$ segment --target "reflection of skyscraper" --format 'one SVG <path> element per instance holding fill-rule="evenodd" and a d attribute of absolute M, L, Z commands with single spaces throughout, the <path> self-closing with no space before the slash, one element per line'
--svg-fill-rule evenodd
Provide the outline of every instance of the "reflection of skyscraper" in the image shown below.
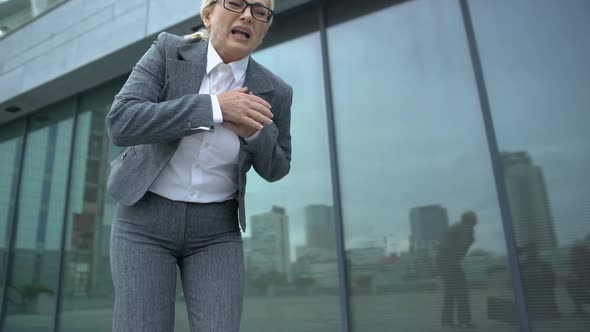
<path fill-rule="evenodd" d="M 251 217 L 250 225 L 252 232 L 252 236 L 250 241 L 251 256 L 248 260 L 251 268 L 256 273 L 262 273 L 275 271 L 280 273 L 285 276 L 289 276 L 290 259 L 290 251 L 289 230 L 288 217 L 285 212 L 284 208 L 274 206 L 270 212 L 257 215 Z"/>
<path fill-rule="evenodd" d="M 449 226 L 448 214 L 446 209 L 439 205 L 431 205 L 427 206 L 415 207 L 410 210 L 410 223 L 411 229 L 410 248 L 410 252 L 421 251 L 425 250 L 428 251 L 435 249 L 445 236 Z"/>
<path fill-rule="evenodd" d="M 521 247 L 534 242 L 539 250 L 543 250 L 555 248 L 557 244 L 550 207 L 543 174 L 541 168 L 534 165 L 530 157 L 527 152 L 503 152 L 501 156 L 507 193 L 518 246 Z"/>
<path fill-rule="evenodd" d="M 308 247 L 315 248 L 321 248 L 335 250 L 336 248 L 334 217 L 334 211 L 332 206 L 324 205 L 309 205 L 305 207 L 305 242 Z"/>

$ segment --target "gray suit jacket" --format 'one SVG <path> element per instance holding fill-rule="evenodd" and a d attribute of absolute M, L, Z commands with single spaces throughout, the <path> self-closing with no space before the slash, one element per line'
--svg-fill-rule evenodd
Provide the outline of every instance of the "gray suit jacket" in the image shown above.
<path fill-rule="evenodd" d="M 205 131 L 215 131 L 210 96 L 198 94 L 202 79 L 205 73 L 207 60 L 207 42 L 187 39 L 163 32 L 135 66 L 127 81 L 115 98 L 111 109 L 106 118 L 106 124 L 112 144 L 127 147 L 122 154 L 111 162 L 111 170 L 107 187 L 115 199 L 122 205 L 133 205 L 145 194 L 174 154 L 182 137 Z M 251 58 L 246 72 L 245 85 L 256 95 L 264 99 L 272 105 L 273 124 L 264 126 L 257 138 L 248 143 L 240 139 L 238 184 L 239 222 L 244 232 L 246 227 L 244 198 L 247 172 L 252 165 L 261 177 L 271 182 L 281 179 L 289 172 L 291 157 L 290 113 L 293 88 Z"/>

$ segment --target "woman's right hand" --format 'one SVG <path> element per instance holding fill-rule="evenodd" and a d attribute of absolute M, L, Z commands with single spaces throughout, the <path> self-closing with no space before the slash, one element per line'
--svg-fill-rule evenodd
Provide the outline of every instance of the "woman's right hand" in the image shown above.
<path fill-rule="evenodd" d="M 263 99 L 248 92 L 248 88 L 244 87 L 240 89 L 228 91 L 217 95 L 221 110 L 224 122 L 227 121 L 239 126 L 244 125 L 256 130 L 261 130 L 264 124 L 273 124 L 272 118 L 274 114 L 270 111 L 271 105 Z"/>

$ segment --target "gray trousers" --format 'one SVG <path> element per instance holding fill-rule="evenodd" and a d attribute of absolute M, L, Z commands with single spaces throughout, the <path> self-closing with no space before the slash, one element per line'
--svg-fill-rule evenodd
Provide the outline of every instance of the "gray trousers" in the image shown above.
<path fill-rule="evenodd" d="M 172 201 L 149 192 L 133 206 L 118 205 L 111 233 L 110 261 L 115 293 L 115 301 L 113 317 L 113 332 L 172 332 L 174 323 L 175 296 L 178 264 L 180 269 L 183 289 L 191 327 L 191 331 L 239 331 L 243 300 L 244 274 L 243 244 L 237 218 L 237 202 L 233 200 L 220 203 L 201 204 Z"/>

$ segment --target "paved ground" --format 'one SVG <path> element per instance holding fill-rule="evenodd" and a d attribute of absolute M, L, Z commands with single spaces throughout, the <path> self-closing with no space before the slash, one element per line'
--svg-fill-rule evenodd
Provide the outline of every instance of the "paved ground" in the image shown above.
<path fill-rule="evenodd" d="M 340 331 L 340 310 L 337 296 L 320 296 L 294 297 L 248 297 L 245 303 L 241 332 L 333 332 Z M 372 332 L 423 332 L 450 331 L 452 330 L 439 328 L 440 294 L 424 292 L 414 293 L 408 292 L 374 296 L 356 296 L 351 299 L 352 323 L 353 331 Z M 103 301 L 102 308 L 71 310 L 64 312 L 62 332 L 101 332 L 110 331 L 111 311 L 108 301 Z M 471 296 L 474 321 L 478 327 L 472 331 L 487 332 L 518 332 L 518 327 L 487 319 L 486 297 L 490 295 L 487 291 L 474 291 Z M 13 315 L 7 318 L 7 325 L 4 332 L 50 332 L 51 320 L 49 316 Z M 535 324 L 534 332 L 590 332 L 590 320 L 564 318 L 559 320 L 547 321 Z M 176 308 L 175 332 L 190 332 L 184 303 L 179 301 Z M 89 305 L 85 299 L 86 309 Z"/>

